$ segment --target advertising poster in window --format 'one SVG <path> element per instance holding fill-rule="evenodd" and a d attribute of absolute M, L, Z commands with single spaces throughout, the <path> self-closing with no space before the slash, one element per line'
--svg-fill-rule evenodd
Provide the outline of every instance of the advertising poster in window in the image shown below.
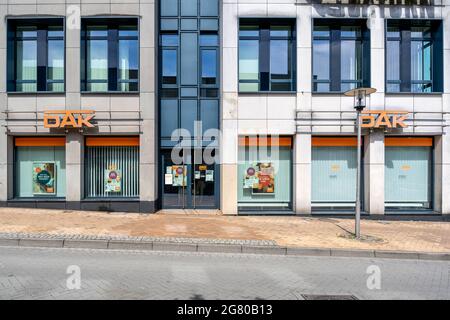
<path fill-rule="evenodd" d="M 117 169 L 114 167 L 110 167 L 110 169 L 105 170 L 105 192 L 110 193 L 118 193 L 122 191 L 121 186 L 122 177 L 121 170 Z"/>
<path fill-rule="evenodd" d="M 172 177 L 173 175 L 172 185 L 178 187 L 183 187 L 187 186 L 187 179 L 186 170 L 186 166 L 172 166 Z"/>
<path fill-rule="evenodd" d="M 261 195 L 273 195 L 275 192 L 275 172 L 274 167 L 272 163 L 256 163 L 249 166 L 246 171 L 244 180 L 243 189 L 252 189 L 252 194 Z"/>
<path fill-rule="evenodd" d="M 56 169 L 55 162 L 33 162 L 32 168 L 33 172 L 32 178 L 33 180 L 33 195 L 56 195 Z"/>

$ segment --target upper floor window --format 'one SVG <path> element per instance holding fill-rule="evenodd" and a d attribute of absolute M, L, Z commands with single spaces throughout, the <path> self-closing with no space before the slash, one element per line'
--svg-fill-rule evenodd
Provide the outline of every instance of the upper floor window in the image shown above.
<path fill-rule="evenodd" d="M 366 20 L 328 19 L 314 19 L 313 38 L 313 92 L 344 92 L 359 87 L 366 86 L 370 86 L 370 35 L 366 25 Z"/>
<path fill-rule="evenodd" d="M 240 20 L 239 35 L 239 91 L 244 92 L 277 91 L 295 91 L 296 87 L 295 52 L 296 48 L 295 41 L 295 19 L 249 19 L 245 18 Z"/>
<path fill-rule="evenodd" d="M 180 35 L 176 31 L 162 32 L 160 37 L 161 53 L 161 95 L 164 97 L 178 97 L 178 92 L 177 88 L 180 86 L 187 86 L 183 91 L 186 96 L 192 97 L 197 95 L 198 90 L 197 86 L 199 86 L 201 95 L 205 97 L 216 97 L 219 84 L 218 78 L 219 62 L 219 40 L 217 32 L 214 31 L 200 32 L 195 42 L 198 42 L 198 53 L 196 48 L 192 48 L 193 41 L 180 40 Z M 199 80 L 186 79 L 182 81 L 181 74 L 189 74 L 190 69 L 186 68 L 189 64 L 185 63 L 183 67 L 182 60 L 183 57 L 192 56 L 197 60 L 197 53 L 199 61 Z"/>
<path fill-rule="evenodd" d="M 386 92 L 413 92 L 420 93 L 441 92 L 443 89 L 443 59 L 442 36 L 442 25 L 441 21 L 401 20 L 387 20 L 386 43 Z"/>
<path fill-rule="evenodd" d="M 7 88 L 9 92 L 64 92 L 65 66 L 65 59 L 63 18 L 52 18 L 50 19 L 12 19 L 8 20 L 8 56 L 7 75 L 8 83 Z"/>
<path fill-rule="evenodd" d="M 138 76 L 139 72 L 139 43 L 137 18 L 123 18 L 109 19 L 91 18 L 82 20 L 81 67 L 81 90 L 91 92 L 106 92 L 110 91 L 129 92 L 137 92 L 139 88 Z"/>

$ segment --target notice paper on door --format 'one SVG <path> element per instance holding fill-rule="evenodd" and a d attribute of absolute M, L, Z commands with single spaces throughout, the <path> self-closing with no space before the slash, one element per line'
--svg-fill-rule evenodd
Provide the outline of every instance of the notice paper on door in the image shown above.
<path fill-rule="evenodd" d="M 210 182 L 214 181 L 214 170 L 206 170 L 206 174 L 205 179 L 206 182 Z"/>
<path fill-rule="evenodd" d="M 165 174 L 165 185 L 172 185 L 173 183 L 173 176 L 170 172 L 170 174 Z"/>

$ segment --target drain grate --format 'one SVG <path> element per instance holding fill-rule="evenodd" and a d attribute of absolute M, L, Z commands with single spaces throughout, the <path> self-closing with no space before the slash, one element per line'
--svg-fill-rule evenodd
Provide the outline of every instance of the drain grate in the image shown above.
<path fill-rule="evenodd" d="M 353 295 L 318 295 L 306 294 L 302 294 L 302 297 L 306 300 L 359 300 Z"/>

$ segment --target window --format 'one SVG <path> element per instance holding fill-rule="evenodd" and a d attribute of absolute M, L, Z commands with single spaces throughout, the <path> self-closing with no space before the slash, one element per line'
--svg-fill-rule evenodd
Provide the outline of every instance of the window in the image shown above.
<path fill-rule="evenodd" d="M 386 45 L 386 92 L 413 92 L 420 93 L 441 92 L 443 89 L 443 70 L 442 27 L 440 21 L 396 20 L 387 20 Z"/>
<path fill-rule="evenodd" d="M 64 37 L 63 19 L 16 19 L 8 20 L 8 92 L 64 92 L 65 64 Z"/>
<path fill-rule="evenodd" d="M 139 137 L 87 137 L 85 151 L 85 190 L 87 198 L 135 198 L 139 197 Z"/>
<path fill-rule="evenodd" d="M 238 207 L 239 211 L 292 211 L 292 137 L 282 136 L 247 136 L 239 138 L 238 163 Z"/>
<path fill-rule="evenodd" d="M 137 19 L 133 18 L 123 18 L 119 19 L 82 19 L 82 70 L 81 83 L 82 91 L 95 92 L 106 92 L 110 91 L 129 92 L 135 92 L 139 90 L 138 76 L 139 72 L 139 47 Z"/>
<path fill-rule="evenodd" d="M 201 86 L 218 86 L 217 76 L 218 78 L 218 52 L 217 48 L 219 44 L 218 43 L 218 37 L 216 33 L 201 33 L 199 39 L 200 49 L 201 71 Z"/>
<path fill-rule="evenodd" d="M 241 19 L 239 31 L 239 92 L 246 92 L 273 91 L 296 91 L 295 52 L 295 19 Z"/>
<path fill-rule="evenodd" d="M 162 68 L 162 76 L 163 84 L 176 84 L 177 82 L 177 50 L 170 50 L 164 49 L 162 57 L 163 61 Z"/>
<path fill-rule="evenodd" d="M 356 191 L 357 151 L 357 137 L 312 137 L 312 195 L 312 209 L 318 211 L 323 211 L 327 210 L 333 212 L 351 211 L 355 210 Z M 361 192 L 362 196 L 365 193 Z"/>
<path fill-rule="evenodd" d="M 385 205 L 387 211 L 400 210 L 408 211 L 423 210 L 431 210 L 433 206 L 432 198 L 433 194 L 433 137 L 386 137 L 385 144 Z"/>
<path fill-rule="evenodd" d="M 64 198 L 66 189 L 66 172 L 65 149 L 65 137 L 38 137 L 16 137 L 14 140 L 15 147 L 14 160 L 15 173 L 14 182 L 14 196 L 17 198 Z"/>
<path fill-rule="evenodd" d="M 201 84 L 206 85 L 215 85 L 217 77 L 217 50 L 201 50 Z"/>
<path fill-rule="evenodd" d="M 344 92 L 359 87 L 366 86 L 370 86 L 370 45 L 369 32 L 366 26 L 366 20 L 315 19 L 313 33 L 313 92 Z"/>

